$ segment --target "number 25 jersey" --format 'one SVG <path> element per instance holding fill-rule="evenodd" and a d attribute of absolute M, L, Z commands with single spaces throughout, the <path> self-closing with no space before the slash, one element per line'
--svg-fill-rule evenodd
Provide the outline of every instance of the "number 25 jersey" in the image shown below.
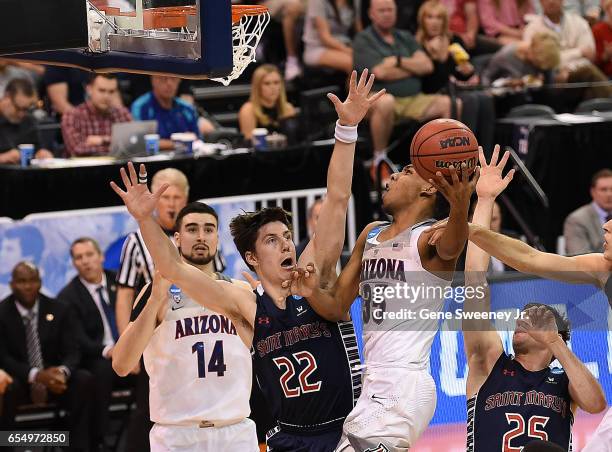
<path fill-rule="evenodd" d="M 146 369 L 150 377 L 150 413 L 152 421 L 159 424 L 212 426 L 217 423 L 243 420 L 250 414 L 249 400 L 252 381 L 252 365 L 250 351 L 239 336 L 233 323 L 225 316 L 205 308 L 188 297 L 173 285 L 165 319 L 156 329 L 143 354 Z M 230 280 L 224 276 L 218 275 L 218 279 Z M 144 302 L 149 298 L 145 295 Z"/>

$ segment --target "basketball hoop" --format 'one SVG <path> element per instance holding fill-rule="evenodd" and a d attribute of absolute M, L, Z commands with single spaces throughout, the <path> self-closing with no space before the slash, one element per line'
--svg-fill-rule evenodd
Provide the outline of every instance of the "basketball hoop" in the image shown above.
<path fill-rule="evenodd" d="M 232 30 L 233 52 L 233 70 L 228 76 L 212 79 L 222 83 L 226 86 L 241 75 L 246 67 L 255 60 L 256 50 L 263 33 L 270 20 L 270 15 L 266 6 L 256 5 L 234 5 L 232 8 Z"/>

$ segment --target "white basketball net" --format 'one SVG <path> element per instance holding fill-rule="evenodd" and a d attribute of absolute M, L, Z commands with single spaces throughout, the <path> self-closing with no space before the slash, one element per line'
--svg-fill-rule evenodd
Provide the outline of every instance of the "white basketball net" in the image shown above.
<path fill-rule="evenodd" d="M 240 20 L 232 25 L 233 53 L 233 70 L 228 76 L 211 79 L 220 82 L 226 86 L 241 75 L 246 67 L 255 60 L 256 50 L 264 31 L 270 20 L 270 15 L 267 11 L 264 13 L 251 16 L 246 15 L 242 16 Z"/>

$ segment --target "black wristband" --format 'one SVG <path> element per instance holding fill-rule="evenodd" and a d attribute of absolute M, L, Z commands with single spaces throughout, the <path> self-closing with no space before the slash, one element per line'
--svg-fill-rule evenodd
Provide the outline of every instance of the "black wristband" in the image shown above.
<path fill-rule="evenodd" d="M 396 57 L 397 59 L 396 65 L 399 69 L 401 66 L 401 57 L 399 54 Z"/>

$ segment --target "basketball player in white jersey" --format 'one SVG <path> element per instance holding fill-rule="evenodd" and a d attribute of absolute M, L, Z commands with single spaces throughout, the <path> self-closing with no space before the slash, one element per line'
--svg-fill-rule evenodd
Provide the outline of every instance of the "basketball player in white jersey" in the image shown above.
<path fill-rule="evenodd" d="M 152 283 L 144 288 L 135 304 L 130 323 L 117 343 L 113 355 L 113 367 L 120 376 L 128 375 L 143 354 L 146 369 L 150 377 L 150 407 L 151 419 L 155 424 L 150 433 L 151 451 L 193 452 L 200 451 L 235 450 L 254 452 L 258 450 L 255 423 L 246 417 L 250 414 L 249 401 L 252 377 L 250 350 L 245 342 L 244 329 L 220 313 L 205 308 L 188 297 L 182 290 L 156 274 Z M 218 218 L 214 209 L 200 202 L 193 202 L 184 207 L 177 216 L 174 238 L 183 260 L 221 284 L 231 284 L 248 295 L 251 291 L 247 284 L 214 272 L 213 264 L 218 242 Z"/>
<path fill-rule="evenodd" d="M 457 171 L 452 171 L 452 185 L 438 173 L 436 180 L 423 180 L 409 164 L 399 173 L 393 174 L 383 196 L 383 207 L 393 218 L 393 223 L 371 223 L 360 235 L 348 263 L 331 289 L 320 289 L 317 282 L 296 274 L 291 291 L 306 295 L 321 316 L 331 319 L 344 317 L 358 293 L 362 295 L 363 305 L 365 371 L 361 396 L 344 424 L 344 437 L 338 446 L 337 451 L 357 451 L 370 450 L 404 451 L 410 448 L 426 428 L 434 413 L 436 397 L 435 385 L 428 371 L 430 349 L 438 327 L 438 320 L 427 317 L 430 312 L 434 315 L 443 309 L 445 289 L 449 288 L 456 262 L 466 243 L 469 200 L 478 178 L 478 172 L 471 178 L 458 176 Z M 439 191 L 450 203 L 449 226 L 435 246 L 429 245 L 430 233 L 423 233 L 431 224 Z"/>

